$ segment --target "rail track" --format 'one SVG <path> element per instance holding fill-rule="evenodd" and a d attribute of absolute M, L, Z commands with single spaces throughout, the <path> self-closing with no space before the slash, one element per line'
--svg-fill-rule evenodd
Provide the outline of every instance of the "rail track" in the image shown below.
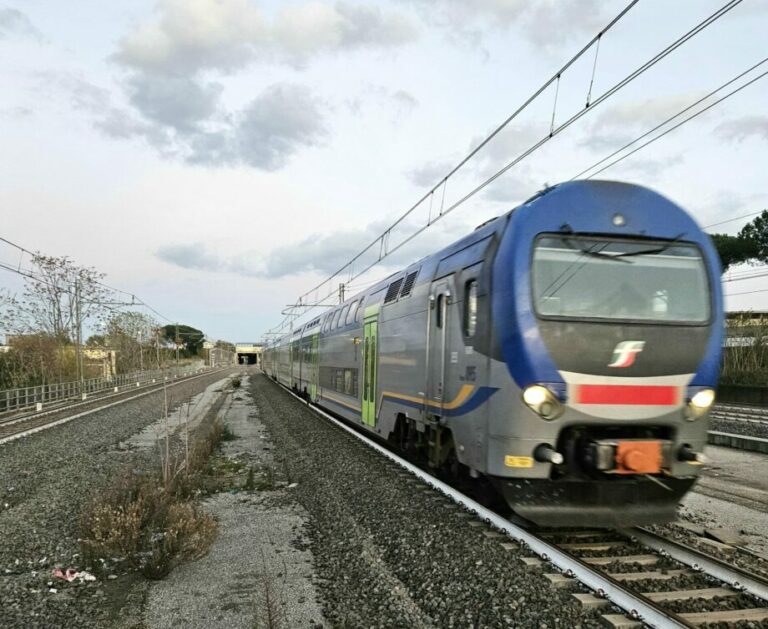
<path fill-rule="evenodd" d="M 762 407 L 730 404 L 717 404 L 711 412 L 712 429 L 708 430 L 708 444 L 768 454 L 768 410 Z"/>
<path fill-rule="evenodd" d="M 489 526 L 488 536 L 497 538 L 501 544 L 517 543 L 530 550 L 530 556 L 522 560 L 531 569 L 546 570 L 545 575 L 555 587 L 573 587 L 582 589 L 573 596 L 585 607 L 604 609 L 603 619 L 607 626 L 624 629 L 646 626 L 657 627 L 699 627 L 708 623 L 768 623 L 768 580 L 730 565 L 697 550 L 655 535 L 643 529 L 619 530 L 539 530 L 526 528 L 489 509 L 326 412 L 310 404 L 284 387 L 279 387 L 305 404 L 321 417 L 360 440 L 374 450 L 475 515 Z"/>
<path fill-rule="evenodd" d="M 578 561 L 598 570 L 606 579 L 628 591 L 648 608 L 652 607 L 668 617 L 658 626 L 637 607 L 627 608 L 622 605 L 625 614 L 612 613 L 610 609 L 615 602 L 601 589 L 573 595 L 583 607 L 604 609 L 603 621 L 610 627 L 628 629 L 649 624 L 653 626 L 696 627 L 712 623 L 760 623 L 768 621 L 768 581 L 682 544 L 661 537 L 639 528 L 623 531 L 584 530 L 544 532 L 540 535 Z M 568 573 L 550 572 L 545 575 L 555 587 L 569 587 L 573 580 Z M 529 566 L 547 570 L 543 558 L 527 558 L 526 562 Z"/>
<path fill-rule="evenodd" d="M 165 386 L 172 386 L 226 370 L 226 368 L 208 370 L 188 376 L 143 385 L 135 388 L 131 387 L 121 392 L 102 395 L 93 399 L 64 405 L 38 412 L 33 412 L 14 416 L 0 421 L 0 445 L 8 442 L 84 416 L 105 409 L 148 395 L 161 389 Z"/>
<path fill-rule="evenodd" d="M 768 409 L 760 407 L 719 403 L 713 407 L 711 414 L 712 418 L 748 423 L 763 424 L 768 424 Z"/>

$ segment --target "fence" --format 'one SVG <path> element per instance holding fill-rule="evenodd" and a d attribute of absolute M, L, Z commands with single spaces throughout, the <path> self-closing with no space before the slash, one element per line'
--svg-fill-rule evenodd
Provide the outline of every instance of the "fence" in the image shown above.
<path fill-rule="evenodd" d="M 52 403 L 75 399 L 85 399 L 88 395 L 134 387 L 159 381 L 181 377 L 202 371 L 207 368 L 197 364 L 191 366 L 136 372 L 111 377 L 87 379 L 82 382 L 70 382 L 40 385 L 0 391 L 0 413 L 22 410 Z"/>

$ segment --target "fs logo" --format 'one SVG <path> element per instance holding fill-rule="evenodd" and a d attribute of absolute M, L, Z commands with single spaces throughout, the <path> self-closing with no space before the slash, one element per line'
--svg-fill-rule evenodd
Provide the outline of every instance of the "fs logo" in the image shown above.
<path fill-rule="evenodd" d="M 626 368 L 634 364 L 636 355 L 644 349 L 645 341 L 621 341 L 615 348 L 610 363 L 606 366 L 616 368 Z"/>

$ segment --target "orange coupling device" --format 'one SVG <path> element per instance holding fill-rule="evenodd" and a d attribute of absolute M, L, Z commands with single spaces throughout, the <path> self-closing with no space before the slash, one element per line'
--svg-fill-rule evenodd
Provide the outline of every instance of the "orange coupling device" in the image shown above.
<path fill-rule="evenodd" d="M 662 441 L 630 441 L 621 441 L 617 443 L 615 454 L 615 467 L 614 472 L 620 474 L 651 474 L 660 472 L 662 465 Z"/>

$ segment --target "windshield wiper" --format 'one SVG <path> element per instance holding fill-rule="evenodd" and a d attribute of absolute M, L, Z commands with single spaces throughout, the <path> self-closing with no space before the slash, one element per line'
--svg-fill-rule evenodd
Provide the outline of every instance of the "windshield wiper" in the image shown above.
<path fill-rule="evenodd" d="M 577 249 L 583 254 L 592 257 L 596 257 L 602 259 L 614 260 L 625 263 L 632 263 L 629 261 L 620 259 L 619 255 L 603 253 L 600 251 L 595 251 L 594 249 L 599 243 L 595 243 L 588 248 L 585 248 L 576 244 L 567 237 L 561 239 L 573 249 Z"/>
<path fill-rule="evenodd" d="M 648 255 L 662 253 L 678 242 L 684 234 L 681 233 L 666 244 L 654 248 L 630 252 L 626 252 L 615 254 L 613 257 L 621 258 L 626 257 L 630 257 L 642 255 Z"/>

